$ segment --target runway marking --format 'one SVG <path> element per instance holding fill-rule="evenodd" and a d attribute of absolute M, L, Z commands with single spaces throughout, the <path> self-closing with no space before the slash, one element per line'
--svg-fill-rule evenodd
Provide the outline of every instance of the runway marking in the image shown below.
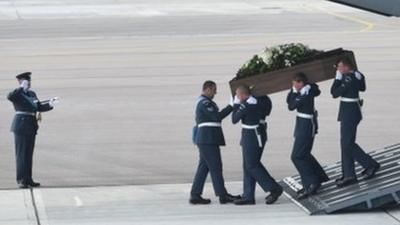
<path fill-rule="evenodd" d="M 74 197 L 74 198 L 76 206 L 79 207 L 83 206 L 83 203 L 81 199 L 77 196 Z"/>
<path fill-rule="evenodd" d="M 358 23 L 366 26 L 362 29 L 358 31 L 360 32 L 365 32 L 370 31 L 375 28 L 375 23 L 358 18 L 353 16 L 349 16 L 334 12 L 332 12 L 320 7 L 310 6 L 305 4 L 304 7 L 307 9 L 311 10 L 315 10 L 320 11 L 332 16 L 346 20 Z"/>
<path fill-rule="evenodd" d="M 30 224 L 35 224 L 35 225 L 39 224 L 37 215 L 32 196 L 31 190 L 29 189 L 25 189 L 21 190 L 23 198 L 23 202 L 26 210 L 26 219 L 29 221 L 31 221 Z"/>
<path fill-rule="evenodd" d="M 11 1 L 13 7 L 14 7 L 16 15 L 18 20 L 21 20 L 21 16 L 15 3 L 15 1 Z"/>
<path fill-rule="evenodd" d="M 42 193 L 40 189 L 34 189 L 32 190 L 32 194 L 34 197 L 35 201 L 35 205 L 37 210 L 39 222 L 38 224 L 41 225 L 49 225 L 46 211 L 45 204 L 43 200 Z"/>

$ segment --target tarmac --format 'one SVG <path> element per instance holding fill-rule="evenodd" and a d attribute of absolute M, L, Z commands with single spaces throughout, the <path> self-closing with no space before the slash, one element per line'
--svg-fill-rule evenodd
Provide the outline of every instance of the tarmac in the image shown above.
<path fill-rule="evenodd" d="M 355 51 L 359 69 L 366 75 L 367 87 L 365 94 L 364 119 L 359 128 L 358 142 L 368 151 L 399 142 L 400 126 L 398 97 L 400 93 L 398 72 L 400 68 L 399 49 L 400 19 L 381 16 L 325 1 L 315 0 L 228 1 L 158 0 L 136 1 L 121 0 L 77 1 L 14 0 L 0 2 L 0 96 L 0 154 L 0 224 L 187 224 L 221 224 L 268 223 L 303 224 L 399 224 L 397 209 L 382 210 L 366 213 L 354 213 L 326 216 L 309 216 L 283 197 L 277 206 L 267 206 L 261 202 L 265 194 L 259 193 L 258 204 L 253 207 L 220 206 L 216 203 L 208 207 L 194 207 L 187 204 L 189 184 L 192 180 L 197 160 L 197 151 L 191 142 L 194 104 L 204 80 L 214 79 L 219 85 L 216 101 L 221 107 L 229 102 L 229 81 L 245 61 L 268 46 L 292 42 L 302 42 L 313 48 L 327 50 L 341 47 Z M 59 95 L 61 101 L 55 110 L 44 114 L 37 140 L 34 164 L 34 178 L 44 185 L 35 191 L 15 190 L 15 166 L 13 137 L 9 130 L 14 111 L 12 106 L 5 97 L 17 84 L 14 78 L 17 72 L 33 71 L 33 88 L 42 100 Z M 286 92 L 271 95 L 274 107 L 269 121 L 269 140 L 263 161 L 276 180 L 294 174 L 295 170 L 289 158 L 293 142 L 294 114 L 288 111 L 285 101 Z M 319 83 L 322 93 L 316 102 L 319 113 L 320 131 L 315 141 L 314 154 L 324 166 L 340 160 L 339 139 L 339 125 L 336 120 L 339 101 L 330 98 L 329 90 L 331 81 Z M 240 128 L 225 120 L 223 124 L 227 145 L 223 150 L 224 172 L 229 188 L 240 194 L 241 156 L 239 144 Z M 213 196 L 209 187 L 206 195 Z"/>
<path fill-rule="evenodd" d="M 36 225 L 38 219 L 41 225 L 71 225 L 75 224 L 84 225 L 107 225 L 112 224 L 123 225 L 128 224 L 141 225 L 156 224 L 165 225 L 206 224 L 210 225 L 219 224 L 230 224 L 234 225 L 249 224 L 278 224 L 341 225 L 372 225 L 381 224 L 394 225 L 399 224 L 400 214 L 399 209 L 388 209 L 369 212 L 356 212 L 326 215 L 309 216 L 284 196 L 276 204 L 268 206 L 260 199 L 266 196 L 260 190 L 256 193 L 259 198 L 255 206 L 220 205 L 216 198 L 212 198 L 212 204 L 205 206 L 192 206 L 188 204 L 187 198 L 190 188 L 190 184 L 162 184 L 160 185 L 142 185 L 111 187 L 65 188 L 42 188 L 33 190 L 35 207 L 33 207 L 30 190 L 0 191 L 1 225 L 22 224 Z M 241 182 L 229 182 L 229 186 L 232 191 L 237 193 L 241 191 Z M 206 189 L 205 196 L 213 197 L 212 189 L 210 184 Z M 4 202 L 13 202 L 5 206 Z"/>

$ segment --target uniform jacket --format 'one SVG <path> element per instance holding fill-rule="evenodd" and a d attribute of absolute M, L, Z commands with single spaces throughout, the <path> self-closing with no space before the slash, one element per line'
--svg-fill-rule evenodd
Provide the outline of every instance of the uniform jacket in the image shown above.
<path fill-rule="evenodd" d="M 232 121 L 235 124 L 241 121 L 243 125 L 247 125 L 254 126 L 259 125 L 261 117 L 262 119 L 262 115 L 259 104 L 250 104 L 246 102 L 242 104 L 235 104 L 233 108 Z M 260 145 L 261 139 L 261 135 L 259 131 L 259 128 L 255 129 L 243 129 L 242 130 L 240 143 L 243 147 L 248 148 L 257 148 L 261 147 Z"/>
<path fill-rule="evenodd" d="M 207 122 L 214 122 L 221 123 L 223 119 L 231 113 L 233 108 L 229 105 L 220 111 L 216 103 L 206 96 L 202 95 L 198 99 L 195 112 L 196 112 L 195 121 L 196 119 L 196 125 L 194 129 L 194 135 L 193 139 L 195 144 L 200 144 L 217 145 L 221 146 L 225 145 L 225 141 L 222 129 L 221 127 L 198 127 L 199 124 Z"/>
<path fill-rule="evenodd" d="M 288 93 L 287 98 L 288 110 L 292 111 L 296 110 L 299 114 L 300 113 L 312 115 L 315 116 L 311 119 L 296 117 L 296 124 L 294 134 L 295 137 L 313 137 L 317 133 L 318 129 L 317 113 L 315 109 L 315 105 L 314 98 L 320 95 L 321 91 L 319 89 L 318 85 L 314 83 L 308 84 L 311 88 L 308 93 L 302 95 L 298 92 L 296 93 L 292 90 Z"/>
<path fill-rule="evenodd" d="M 361 80 L 357 79 L 354 73 L 349 73 L 347 74 L 343 74 L 342 79 L 340 80 L 335 79 L 333 85 L 332 83 L 331 92 L 333 98 L 343 97 L 348 98 L 359 98 L 359 92 L 362 91 L 362 92 L 366 90 L 365 77 L 361 74 Z M 354 123 L 359 123 L 362 119 L 361 106 L 361 102 L 345 102 L 341 101 L 339 108 L 338 121 Z"/>
<path fill-rule="evenodd" d="M 39 101 L 35 92 L 29 90 L 25 92 L 22 87 L 20 87 L 10 92 L 7 97 L 13 104 L 15 111 L 28 112 L 32 113 L 43 112 L 51 110 L 52 108 L 48 103 L 44 103 Z M 17 134 L 36 134 L 38 129 L 38 124 L 36 116 L 16 114 L 14 117 L 11 127 L 11 131 Z"/>

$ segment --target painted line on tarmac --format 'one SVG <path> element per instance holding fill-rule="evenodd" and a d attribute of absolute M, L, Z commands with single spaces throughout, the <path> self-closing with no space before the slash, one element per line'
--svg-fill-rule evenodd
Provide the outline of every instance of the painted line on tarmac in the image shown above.
<path fill-rule="evenodd" d="M 49 225 L 47 215 L 45 208 L 45 205 L 42 197 L 42 193 L 40 189 L 32 189 L 32 194 L 33 204 L 35 208 L 38 224 L 39 225 Z"/>
<path fill-rule="evenodd" d="M 373 30 L 375 26 L 375 23 L 365 20 L 362 19 L 357 17 L 345 15 L 340 13 L 328 11 L 327 9 L 321 7 L 311 6 L 306 4 L 305 3 L 304 8 L 311 10 L 319 11 L 335 17 L 340 18 L 345 20 L 350 21 L 364 25 L 365 27 L 358 31 L 361 32 L 367 32 Z"/>
<path fill-rule="evenodd" d="M 17 7 L 15 3 L 15 1 L 11 1 L 12 5 L 15 10 L 15 14 L 16 14 L 18 20 L 21 20 L 22 19 Z"/>
<path fill-rule="evenodd" d="M 24 202 L 25 207 L 26 209 L 27 219 L 30 225 L 41 225 L 38 222 L 35 209 L 34 206 L 32 197 L 30 189 L 23 189 L 22 191 Z"/>
<path fill-rule="evenodd" d="M 29 194 L 31 199 L 31 203 L 33 207 L 34 215 L 34 216 L 36 220 L 37 225 L 42 225 L 40 220 L 39 215 L 37 208 L 36 201 L 33 191 L 33 189 L 31 188 L 29 188 Z"/>

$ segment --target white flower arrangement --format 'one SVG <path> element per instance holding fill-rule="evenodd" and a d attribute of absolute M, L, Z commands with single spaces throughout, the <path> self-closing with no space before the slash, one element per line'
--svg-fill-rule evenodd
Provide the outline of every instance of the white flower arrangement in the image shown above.
<path fill-rule="evenodd" d="M 293 66 L 305 61 L 323 52 L 322 51 L 311 49 L 307 46 L 303 44 L 299 43 L 290 43 L 271 47 L 267 47 L 262 53 L 255 55 L 239 69 L 236 76 L 236 80 L 241 78 L 259 74 L 281 69 Z"/>

